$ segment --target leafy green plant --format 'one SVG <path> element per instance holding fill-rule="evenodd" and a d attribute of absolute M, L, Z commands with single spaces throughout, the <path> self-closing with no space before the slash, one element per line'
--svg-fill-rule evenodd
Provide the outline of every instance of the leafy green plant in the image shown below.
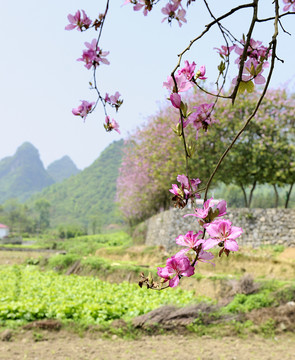
<path fill-rule="evenodd" d="M 222 311 L 224 313 L 230 312 L 231 313 L 238 313 L 240 312 L 245 313 L 250 311 L 254 309 L 271 306 L 274 302 L 274 298 L 270 295 L 270 291 L 266 290 L 257 294 L 244 295 L 246 294 L 237 294 L 231 303 L 224 307 Z"/>
<path fill-rule="evenodd" d="M 137 284 L 130 284 L 126 282 L 118 284 L 105 282 L 93 277 L 80 277 L 75 275 L 69 276 L 60 275 L 54 272 L 39 272 L 35 266 L 4 267 L 0 269 L 0 320 L 5 321 L 12 320 L 31 321 L 45 318 L 67 320 L 91 324 L 100 324 L 107 323 L 120 318 L 127 320 L 150 311 L 163 305 L 170 304 L 182 306 L 200 301 L 192 291 L 186 291 L 179 289 L 173 289 L 161 292 L 148 292 L 144 289 L 140 289 Z M 16 297 L 16 288 L 18 289 Z"/>
<path fill-rule="evenodd" d="M 269 337 L 274 337 L 275 333 L 276 326 L 275 326 L 276 324 L 274 320 L 270 318 L 260 326 L 260 330 L 264 336 Z"/>

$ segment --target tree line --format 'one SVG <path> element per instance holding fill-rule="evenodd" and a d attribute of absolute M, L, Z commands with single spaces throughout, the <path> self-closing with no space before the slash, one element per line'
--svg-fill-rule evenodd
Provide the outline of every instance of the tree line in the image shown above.
<path fill-rule="evenodd" d="M 284 207 L 288 208 L 295 178 L 295 96 L 282 89 L 274 89 L 268 91 L 256 115 L 256 120 L 247 126 L 243 137 L 239 138 L 222 164 L 215 178 L 215 185 L 222 183 L 228 187 L 234 185 L 239 188 L 243 198 L 243 206 L 250 208 L 253 201 L 254 192 L 258 185 L 268 184 L 273 187 L 275 198 L 275 207 L 279 205 L 279 189 L 287 186 Z M 151 117 L 145 124 L 129 137 L 125 148 L 125 152 L 117 184 L 117 195 L 121 210 L 128 222 L 138 222 L 152 215 L 161 209 L 168 209 L 171 205 L 171 194 L 166 190 L 175 182 L 180 169 L 185 174 L 185 159 L 183 153 L 181 139 L 177 136 L 178 118 L 177 112 L 170 108 L 163 107 L 156 115 Z M 191 158 L 189 172 L 195 178 L 199 178 L 203 183 L 199 186 L 205 185 L 210 175 L 209 170 L 213 168 L 221 154 L 237 133 L 243 123 L 243 119 L 253 112 L 257 95 L 255 90 L 245 98 L 242 94 L 234 107 L 220 99 L 215 108 L 213 115 L 216 122 L 204 135 L 198 138 L 198 151 L 194 149 L 195 134 L 187 133 L 187 140 Z M 209 101 L 207 95 L 193 92 L 189 95 L 186 101 L 191 107 Z"/>

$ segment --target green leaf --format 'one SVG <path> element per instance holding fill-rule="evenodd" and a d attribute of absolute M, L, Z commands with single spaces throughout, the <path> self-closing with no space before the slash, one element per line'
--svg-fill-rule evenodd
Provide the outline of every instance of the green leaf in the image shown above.
<path fill-rule="evenodd" d="M 253 82 L 251 81 L 246 81 L 248 82 L 242 81 L 241 81 L 239 85 L 238 92 L 240 94 L 244 93 L 246 91 L 250 93 L 252 93 L 253 92 L 255 87 L 254 86 Z"/>

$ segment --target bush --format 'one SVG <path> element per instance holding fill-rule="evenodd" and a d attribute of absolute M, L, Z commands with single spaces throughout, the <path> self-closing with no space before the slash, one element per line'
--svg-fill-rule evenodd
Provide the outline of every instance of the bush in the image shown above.
<path fill-rule="evenodd" d="M 59 271 L 62 270 L 66 269 L 79 259 L 79 256 L 75 254 L 68 254 L 64 255 L 60 254 L 49 258 L 48 263 L 50 267 L 55 269 Z"/>

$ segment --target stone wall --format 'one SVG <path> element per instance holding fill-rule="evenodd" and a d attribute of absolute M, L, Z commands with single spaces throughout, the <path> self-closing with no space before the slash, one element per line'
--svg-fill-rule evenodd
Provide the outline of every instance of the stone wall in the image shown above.
<path fill-rule="evenodd" d="M 291 247 L 295 247 L 295 209 L 228 209 L 227 215 L 223 217 L 230 220 L 236 226 L 242 227 L 244 231 L 243 235 L 237 239 L 238 243 L 242 246 L 248 246 L 257 247 L 261 245 L 274 245 L 278 244 Z M 181 216 L 190 213 L 194 212 L 190 209 L 170 209 L 154 216 L 147 220 L 147 230 L 146 245 L 160 245 L 164 247 L 169 251 L 175 246 L 175 238 L 179 235 L 191 231 L 197 232 L 199 229 L 199 225 L 195 217 L 191 216 L 184 218 Z"/>

